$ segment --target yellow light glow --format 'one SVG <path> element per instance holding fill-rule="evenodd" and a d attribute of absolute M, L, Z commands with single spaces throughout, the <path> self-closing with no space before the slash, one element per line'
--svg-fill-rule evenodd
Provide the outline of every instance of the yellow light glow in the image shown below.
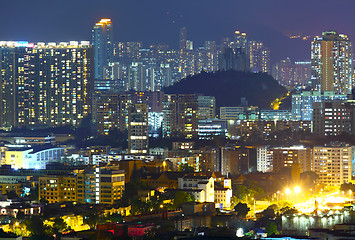
<path fill-rule="evenodd" d="M 301 188 L 298 186 L 297 185 L 294 189 L 294 192 L 297 194 L 301 192 Z"/>
<path fill-rule="evenodd" d="M 291 193 L 291 192 L 290 188 L 286 188 L 285 192 L 287 195 Z"/>

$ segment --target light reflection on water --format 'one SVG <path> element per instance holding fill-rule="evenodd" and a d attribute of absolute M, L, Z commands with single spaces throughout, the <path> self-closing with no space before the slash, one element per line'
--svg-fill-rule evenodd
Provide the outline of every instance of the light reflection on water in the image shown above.
<path fill-rule="evenodd" d="M 337 214 L 318 216 L 299 215 L 295 216 L 282 216 L 282 234 L 286 234 L 307 235 L 308 229 L 313 228 L 319 228 L 332 229 L 335 224 L 341 224 L 350 220 L 350 214 L 348 210 L 344 210 Z"/>

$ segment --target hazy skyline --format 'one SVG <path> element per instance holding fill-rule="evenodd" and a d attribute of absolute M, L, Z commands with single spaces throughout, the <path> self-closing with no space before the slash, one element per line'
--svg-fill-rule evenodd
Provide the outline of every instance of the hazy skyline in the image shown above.
<path fill-rule="evenodd" d="M 178 47 L 178 28 L 185 25 L 188 30 L 188 38 L 194 41 L 198 47 L 205 40 L 214 40 L 219 43 L 222 37 L 231 36 L 235 28 L 247 32 L 250 38 L 263 41 L 271 50 L 271 55 L 274 61 L 287 56 L 300 59 L 309 57 L 309 42 L 297 40 L 288 40 L 285 34 L 293 34 L 318 35 L 325 30 L 334 29 L 342 33 L 348 34 L 351 40 L 355 39 L 355 29 L 352 25 L 355 20 L 355 16 L 351 13 L 355 7 L 355 2 L 350 0 L 311 0 L 288 1 L 280 0 L 253 0 L 249 1 L 231 0 L 216 1 L 216 0 L 194 1 L 182 0 L 176 1 L 156 0 L 152 1 L 134 0 L 117 0 L 88 1 L 77 0 L 73 1 L 65 0 L 54 2 L 39 0 L 29 3 L 23 0 L 14 1 L 0 0 L 0 25 L 1 31 L 0 40 L 56 41 L 81 40 L 91 40 L 91 29 L 95 22 L 104 17 L 112 18 L 114 26 L 115 41 L 142 41 L 146 43 L 166 43 L 173 47 Z"/>

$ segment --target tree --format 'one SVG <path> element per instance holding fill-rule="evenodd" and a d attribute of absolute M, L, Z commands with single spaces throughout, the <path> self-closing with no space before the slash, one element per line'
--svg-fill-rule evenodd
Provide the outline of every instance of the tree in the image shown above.
<path fill-rule="evenodd" d="M 190 166 L 186 163 L 182 164 L 179 166 L 179 171 L 184 172 L 190 172 L 188 173 L 194 172 L 194 168 Z"/>
<path fill-rule="evenodd" d="M 244 218 L 248 213 L 250 210 L 250 209 L 247 205 L 247 204 L 239 202 L 234 208 L 234 209 L 237 213 L 237 216 Z"/>
<path fill-rule="evenodd" d="M 195 202 L 195 200 L 194 196 L 190 194 L 183 191 L 177 191 L 175 194 L 173 201 L 173 207 L 176 209 L 182 205 L 182 204 L 191 202 Z"/>
<path fill-rule="evenodd" d="M 300 174 L 301 178 L 303 181 L 304 182 L 309 185 L 313 184 L 317 181 L 319 177 L 318 174 L 312 171 L 305 171 Z"/>
<path fill-rule="evenodd" d="M 25 217 L 25 215 L 23 211 L 19 211 L 16 215 L 16 219 L 21 220 L 23 220 Z"/>
<path fill-rule="evenodd" d="M 233 208 L 238 204 L 239 200 L 236 196 L 232 196 L 231 199 L 231 208 L 235 209 Z"/>
<path fill-rule="evenodd" d="M 57 234 L 61 232 L 65 232 L 69 230 L 70 230 L 70 228 L 67 224 L 62 218 L 58 217 L 57 216 L 54 220 L 53 226 L 52 229 L 51 228 L 53 234 Z"/>
<path fill-rule="evenodd" d="M 246 186 L 248 191 L 248 195 L 252 196 L 254 198 L 260 196 L 264 194 L 264 190 L 255 183 L 257 182 L 246 180 L 244 183 L 245 187 Z"/>
<path fill-rule="evenodd" d="M 340 186 L 340 191 L 349 192 L 349 190 L 352 190 L 350 191 L 355 192 L 355 185 L 351 183 L 345 183 Z"/>
<path fill-rule="evenodd" d="M 35 187 L 30 189 L 29 198 L 32 201 L 38 201 L 39 199 L 39 188 L 38 183 Z"/>
<path fill-rule="evenodd" d="M 273 221 L 269 221 L 266 225 L 266 229 L 265 229 L 267 233 L 268 236 L 275 235 L 277 235 L 278 234 L 277 227 L 276 223 Z"/>
<path fill-rule="evenodd" d="M 4 232 L 3 229 L 0 228 L 0 238 L 14 238 L 18 236 L 14 233 L 10 232 Z"/>
<path fill-rule="evenodd" d="M 24 221 L 24 223 L 27 229 L 31 234 L 32 235 L 39 235 L 37 236 L 43 235 L 46 229 L 44 225 L 43 226 L 43 221 L 40 216 L 34 215 Z"/>
<path fill-rule="evenodd" d="M 275 218 L 275 210 L 269 206 L 269 207 L 262 212 L 262 216 L 267 219 L 271 219 Z"/>
<path fill-rule="evenodd" d="M 8 199 L 18 199 L 19 197 L 15 191 L 11 190 L 12 191 L 7 191 L 6 194 Z"/>
<path fill-rule="evenodd" d="M 124 222 L 124 218 L 121 214 L 115 213 L 110 214 L 106 215 L 106 220 L 107 222 L 120 223 Z"/>
<path fill-rule="evenodd" d="M 280 209 L 280 214 L 282 215 L 286 214 L 285 215 L 295 214 L 298 213 L 297 208 L 296 210 L 293 206 L 292 208 L 288 206 L 284 207 Z"/>
<path fill-rule="evenodd" d="M 89 225 L 91 229 L 95 229 L 98 224 L 101 224 L 106 222 L 102 213 L 101 209 L 98 206 L 93 208 L 85 215 L 84 216 L 83 220 L 84 224 L 85 224 Z"/>
<path fill-rule="evenodd" d="M 55 239 L 51 236 L 48 236 L 43 234 L 39 235 L 33 235 L 28 239 L 31 240 L 52 240 Z"/>
<path fill-rule="evenodd" d="M 233 186 L 233 192 L 234 196 L 236 196 L 239 200 L 244 201 L 245 201 L 249 193 L 248 188 L 246 186 L 239 184 Z"/>
<path fill-rule="evenodd" d="M 152 208 L 150 202 L 146 202 L 139 199 L 136 199 L 132 201 L 132 207 L 131 211 L 133 215 L 135 215 L 149 213 Z"/>

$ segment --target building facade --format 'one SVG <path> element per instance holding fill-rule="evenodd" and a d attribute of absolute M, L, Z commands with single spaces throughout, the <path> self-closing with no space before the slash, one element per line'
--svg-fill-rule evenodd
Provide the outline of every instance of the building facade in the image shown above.
<path fill-rule="evenodd" d="M 49 203 L 72 202 L 98 204 L 115 204 L 113 203 L 121 198 L 124 190 L 125 182 L 125 172 L 113 167 L 102 167 L 94 166 L 93 168 L 77 171 L 73 174 L 69 175 L 64 174 L 62 175 L 47 175 L 39 177 L 39 199 L 46 199 Z"/>
<path fill-rule="evenodd" d="M 105 79 L 110 77 L 110 73 L 108 72 L 109 68 L 109 63 L 113 61 L 113 32 L 112 23 L 111 19 L 102 19 L 94 25 L 92 32 L 92 41 L 94 48 L 94 79 Z"/>
<path fill-rule="evenodd" d="M 214 192 L 214 180 L 212 177 L 202 176 L 188 175 L 178 179 L 178 187 L 179 189 L 183 189 L 184 191 L 194 193 L 195 191 L 197 195 L 203 193 L 204 197 L 199 197 L 200 201 L 205 202 L 213 202 L 215 201 Z"/>
<path fill-rule="evenodd" d="M 129 107 L 128 118 L 128 150 L 129 154 L 148 154 L 148 143 L 149 139 L 148 132 L 148 110 L 146 104 L 134 104 Z"/>
<path fill-rule="evenodd" d="M 322 92 L 314 91 L 302 91 L 304 92 L 292 94 L 292 119 L 296 121 L 302 120 L 303 121 L 312 121 L 313 119 L 313 104 L 317 102 L 320 102 L 330 100 L 347 100 L 348 96 L 345 94 L 335 94 L 335 92 L 331 91 Z"/>
<path fill-rule="evenodd" d="M 311 170 L 311 164 L 312 152 L 311 148 L 307 148 L 302 146 L 292 146 L 290 147 L 280 147 L 272 148 L 272 153 L 273 171 L 277 172 L 278 171 L 285 167 L 297 167 L 300 172 L 309 171 Z"/>
<path fill-rule="evenodd" d="M 198 96 L 197 100 L 198 102 L 198 118 L 199 120 L 210 119 L 215 118 L 216 112 L 216 98 L 212 96 Z"/>
<path fill-rule="evenodd" d="M 250 71 L 255 73 L 262 72 L 269 73 L 271 72 L 270 61 L 270 52 L 268 48 L 266 47 L 262 41 L 249 41 L 249 46 L 248 46 L 250 65 Z"/>
<path fill-rule="evenodd" d="M 311 57 L 312 75 L 311 79 L 312 83 L 312 89 L 320 91 L 333 91 L 337 94 L 347 94 L 351 93 L 353 83 L 352 48 L 352 44 L 346 35 L 337 33 L 336 31 L 327 31 L 322 33 L 322 37 L 316 37 L 311 44 Z"/>
<path fill-rule="evenodd" d="M 313 170 L 319 177 L 318 182 L 327 186 L 339 186 L 344 183 L 349 183 L 352 178 L 352 166 L 354 165 L 355 157 L 355 147 L 343 144 L 330 144 L 332 145 L 321 146 L 317 146 L 313 148 L 313 155 L 312 162 Z"/>
<path fill-rule="evenodd" d="M 64 148 L 32 148 L 30 149 L 11 149 L 5 152 L 4 164 L 9 165 L 15 169 L 46 169 L 46 165 L 52 163 L 56 162 L 60 162 L 62 157 L 64 156 L 65 152 Z"/>
<path fill-rule="evenodd" d="M 343 133 L 352 133 L 352 115 L 350 110 L 343 101 L 337 100 L 339 101 L 326 101 L 315 103 L 313 105 L 313 133 L 318 136 L 334 136 L 339 135 Z"/>
<path fill-rule="evenodd" d="M 3 100 L 0 104 L 0 125 L 2 128 L 38 126 L 52 126 L 71 125 L 78 126 L 83 118 L 87 116 L 91 111 L 91 101 L 93 78 L 92 79 L 93 49 L 89 42 L 73 42 L 51 43 L 39 43 L 35 44 L 31 43 L 5 42 L 0 42 L 0 96 Z"/>
<path fill-rule="evenodd" d="M 272 152 L 269 148 L 268 146 L 261 146 L 257 147 L 257 171 L 262 172 L 271 172 L 273 169 L 272 156 Z"/>
<path fill-rule="evenodd" d="M 272 75 L 279 83 L 281 85 L 287 88 L 299 87 L 304 88 L 310 84 L 311 76 L 311 62 L 307 61 L 299 61 L 295 62 L 288 58 L 283 60 L 282 60 L 274 65 L 272 71 Z"/>

